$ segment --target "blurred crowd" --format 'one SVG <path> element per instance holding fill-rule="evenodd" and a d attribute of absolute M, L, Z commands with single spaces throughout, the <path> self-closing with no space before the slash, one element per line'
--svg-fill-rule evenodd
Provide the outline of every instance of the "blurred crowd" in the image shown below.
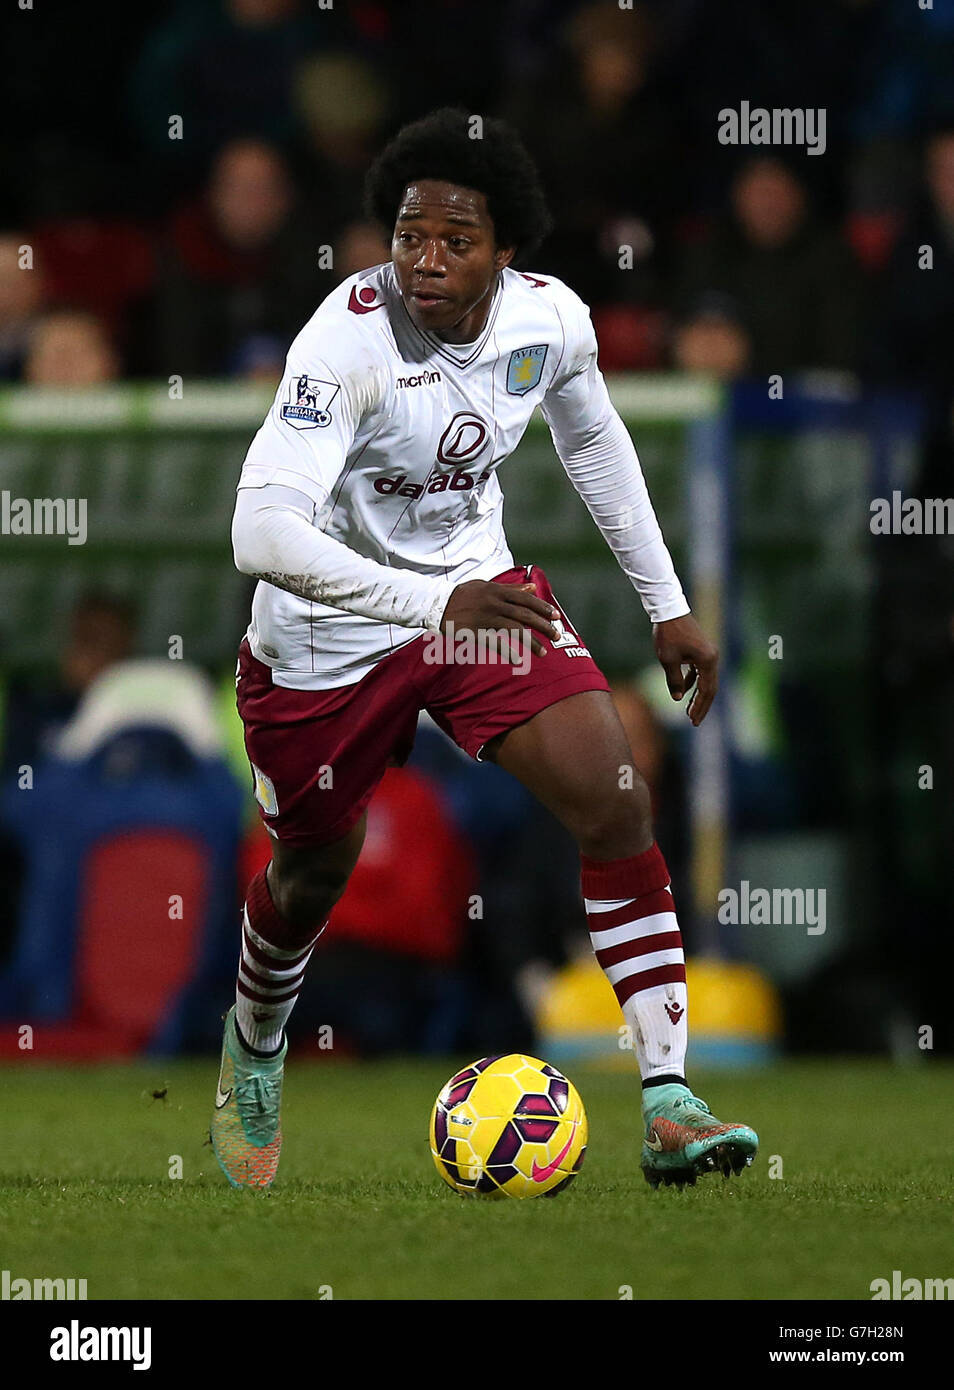
<path fill-rule="evenodd" d="M 511 120 L 540 166 L 556 225 L 530 267 L 565 279 L 592 306 L 604 371 L 701 370 L 732 380 L 823 369 L 919 391 L 926 408 L 920 490 L 948 494 L 954 428 L 954 6 L 903 0 L 662 0 L 400 0 L 141 0 L 136 6 L 96 8 L 64 26 L 55 6 L 7 7 L 0 24 L 6 63 L 0 101 L 9 138 L 0 151 L 0 382 L 62 387 L 175 376 L 275 381 L 292 337 L 335 283 L 389 257 L 386 232 L 362 219 L 362 185 L 370 160 L 402 123 L 444 103 Z M 423 720 L 412 764 L 389 772 L 373 806 L 367 847 L 298 1012 L 300 1019 L 335 1023 L 358 1052 L 416 1048 L 493 1050 L 500 1035 L 529 1048 L 542 984 L 586 946 L 572 844 L 511 778 L 465 759 Z M 878 550 L 883 653 L 873 693 L 884 750 L 909 736 L 917 763 L 931 694 L 930 726 L 946 727 L 953 682 L 950 548 L 896 536 Z M 135 687 L 136 612 L 114 594 L 89 593 L 68 616 L 58 672 L 0 680 L 2 779 L 12 795 L 20 768 L 62 764 L 62 739 L 97 701 Z M 0 835 L 0 1015 L 6 970 L 26 988 L 27 922 L 76 932 L 30 866 L 49 851 L 9 813 Z M 674 883 L 687 879 L 681 752 L 635 684 L 615 690 L 637 764 L 650 782 Z M 228 671 L 214 703 L 244 830 L 221 851 L 234 870 L 236 904 L 269 847 L 252 804 Z M 190 762 L 141 734 L 121 739 L 119 765 L 92 749 L 67 777 L 81 823 L 87 796 L 155 774 L 156 758 L 188 785 Z M 749 107 L 826 111 L 825 151 L 719 143 L 720 111 Z M 925 921 L 945 920 L 946 877 L 932 868 L 898 869 L 890 787 L 881 860 L 898 902 L 887 931 L 914 900 Z M 785 780 L 754 767 L 760 827 L 784 823 Z M 938 816 L 916 838 L 946 864 L 950 839 Z M 234 909 L 228 904 L 221 984 L 227 996 L 234 967 Z"/>
<path fill-rule="evenodd" d="M 511 120 L 540 164 L 557 224 L 533 265 L 566 279 L 594 307 L 604 369 L 704 368 L 728 378 L 814 368 L 845 369 L 951 391 L 952 351 L 946 329 L 954 288 L 954 11 L 896 0 L 722 0 L 638 0 L 628 9 L 610 0 L 486 0 L 479 6 L 459 0 L 339 0 L 327 7 L 304 0 L 147 0 L 50 43 L 50 16 L 15 14 L 2 22 L 19 61 L 6 74 L 8 128 L 18 131 L 3 155 L 6 210 L 0 222 L 0 379 L 60 385 L 174 374 L 274 379 L 293 335 L 335 282 L 389 255 L 381 229 L 362 221 L 361 184 L 370 159 L 399 124 L 445 101 Z M 745 99 L 755 108 L 825 108 L 825 153 L 792 146 L 725 146 L 718 141 L 719 111 Z M 933 269 L 923 268 L 923 245 L 933 247 Z M 42 89 L 29 75 L 42 59 Z"/>

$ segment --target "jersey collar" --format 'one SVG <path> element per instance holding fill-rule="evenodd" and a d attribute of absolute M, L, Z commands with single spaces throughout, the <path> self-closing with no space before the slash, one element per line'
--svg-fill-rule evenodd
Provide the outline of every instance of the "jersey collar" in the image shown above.
<path fill-rule="evenodd" d="M 503 275 L 498 271 L 496 288 L 483 330 L 475 341 L 458 345 L 450 344 L 429 331 L 420 329 L 413 321 L 408 313 L 399 289 L 392 265 L 391 270 L 392 283 L 406 321 L 422 343 L 449 363 L 458 367 L 468 367 L 479 357 L 490 337 L 501 304 L 503 289 Z"/>

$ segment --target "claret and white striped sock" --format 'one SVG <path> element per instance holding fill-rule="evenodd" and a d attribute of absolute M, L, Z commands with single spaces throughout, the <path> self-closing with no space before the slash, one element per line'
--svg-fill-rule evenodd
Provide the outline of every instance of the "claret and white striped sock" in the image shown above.
<path fill-rule="evenodd" d="M 240 1038 L 251 1053 L 263 1055 L 274 1054 L 282 1047 L 284 1029 L 299 994 L 310 955 L 327 922 L 316 932 L 312 929 L 303 934 L 278 914 L 269 892 L 266 871 L 262 870 L 249 885 L 243 916 L 242 942 L 236 991 L 236 1023 Z"/>
<path fill-rule="evenodd" d="M 684 1070 L 687 1045 L 687 1000 L 685 958 L 666 865 L 659 847 L 654 843 L 647 852 L 627 858 L 604 861 L 581 855 L 581 882 L 591 941 L 598 960 L 616 994 L 625 1019 L 630 1026 L 644 1088 L 670 1081 L 685 1083 Z"/>

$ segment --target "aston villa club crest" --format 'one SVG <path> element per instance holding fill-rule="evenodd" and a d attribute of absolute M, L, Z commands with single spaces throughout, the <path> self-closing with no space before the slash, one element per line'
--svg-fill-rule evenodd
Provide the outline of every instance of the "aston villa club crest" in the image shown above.
<path fill-rule="evenodd" d="M 289 400 L 281 408 L 281 418 L 295 429 L 306 429 L 327 426 L 331 421 L 330 404 L 341 388 L 337 384 L 302 375 L 289 382 Z"/>
<path fill-rule="evenodd" d="M 254 794 L 257 801 L 266 815 L 273 816 L 277 815 L 279 810 L 275 788 L 272 780 L 255 765 L 251 764 L 254 781 Z"/>
<path fill-rule="evenodd" d="M 547 352 L 547 345 L 533 345 L 514 350 L 511 354 L 508 366 L 506 389 L 509 394 L 524 395 L 539 384 Z"/>

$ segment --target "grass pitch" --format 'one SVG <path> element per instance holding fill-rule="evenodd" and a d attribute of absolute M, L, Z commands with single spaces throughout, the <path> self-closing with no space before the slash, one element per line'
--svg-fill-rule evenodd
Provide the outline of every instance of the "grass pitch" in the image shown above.
<path fill-rule="evenodd" d="M 482 1202 L 458 1198 L 439 1180 L 427 1147 L 427 1122 L 435 1094 L 462 1059 L 381 1064 L 290 1062 L 285 1087 L 285 1145 L 279 1179 L 267 1195 L 231 1190 L 204 1143 L 218 1066 L 211 1059 L 124 1067 L 48 1068 L 29 1062 L 0 1069 L 4 1141 L 0 1194 L 0 1265 L 14 1277 L 86 1277 L 89 1299 L 319 1299 L 482 1299 L 619 1299 L 629 1287 L 634 1299 L 870 1299 L 869 1283 L 896 1270 L 921 1279 L 954 1275 L 950 1222 L 953 1067 L 941 1063 L 905 1068 L 869 1062 L 786 1063 L 756 1074 L 691 1073 L 692 1084 L 718 1117 L 749 1122 L 759 1131 L 762 1149 L 754 1167 L 737 1179 L 708 1176 L 691 1189 L 651 1191 L 639 1170 L 638 1084 L 629 1076 L 569 1066 L 590 1116 L 590 1149 L 577 1182 L 553 1200 Z"/>

